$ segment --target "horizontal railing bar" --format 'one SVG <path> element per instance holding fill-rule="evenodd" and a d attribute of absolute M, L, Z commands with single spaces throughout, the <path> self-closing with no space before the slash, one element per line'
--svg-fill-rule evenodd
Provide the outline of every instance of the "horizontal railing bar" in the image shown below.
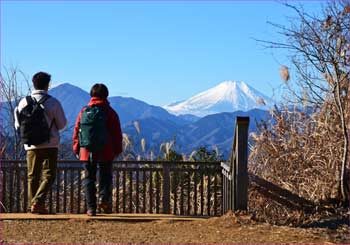
<path fill-rule="evenodd" d="M 216 173 L 220 173 L 221 169 L 219 168 L 203 168 L 199 169 L 189 168 L 169 168 L 170 171 L 179 172 L 205 172 Z M 160 171 L 164 169 L 160 167 L 159 168 L 139 167 L 116 167 L 118 168 L 113 167 L 113 170 L 118 171 L 141 171 L 145 170 L 150 171 Z M 58 171 L 69 170 L 83 170 L 83 166 L 73 167 L 66 167 L 58 166 Z M 1 169 L 13 169 L 16 167 L 9 166 L 2 166 Z M 25 170 L 27 168 L 22 166 L 23 167 L 17 167 L 16 168 L 21 170 Z"/>
<path fill-rule="evenodd" d="M 230 172 L 230 166 L 225 162 L 221 162 L 221 167 L 228 172 Z"/>
<path fill-rule="evenodd" d="M 74 167 L 70 166 L 58 166 L 57 169 L 60 170 L 76 170 L 83 169 L 83 166 L 78 166 Z M 21 167 L 15 166 L 1 166 L 0 169 L 16 169 L 25 170 L 28 168 L 25 166 L 19 166 Z"/>
<path fill-rule="evenodd" d="M 201 169 L 183 168 L 169 168 L 170 171 L 179 172 L 205 172 L 216 173 L 220 173 L 220 170 L 222 169 L 211 169 L 209 168 L 205 169 Z M 126 167 L 124 168 L 113 168 L 113 170 L 118 171 L 145 171 L 143 170 L 150 171 L 161 171 L 164 169 L 162 168 L 150 168 L 146 167 L 144 168 Z"/>
<path fill-rule="evenodd" d="M 201 169 L 185 168 L 170 168 L 169 167 L 170 171 L 179 172 L 205 172 L 216 173 L 220 173 L 221 169 L 220 168 L 210 169 L 212 168 Z"/>
<path fill-rule="evenodd" d="M 114 161 L 111 163 L 116 164 L 159 164 L 178 165 L 206 165 L 211 164 L 209 165 L 216 166 L 214 165 L 220 166 L 220 162 L 210 162 L 200 161 L 196 162 L 188 161 L 150 161 L 146 160 L 140 161 L 133 161 L 127 160 L 129 161 Z M 1 165 L 2 164 L 11 164 L 22 163 L 26 163 L 26 160 L 0 160 Z M 69 164 L 76 163 L 78 164 L 84 161 L 74 160 L 57 160 L 58 164 Z"/>
<path fill-rule="evenodd" d="M 139 172 L 144 170 L 149 171 L 159 171 L 163 169 L 161 168 L 137 168 L 133 167 L 115 168 L 113 166 L 113 170 L 116 171 L 132 171 Z"/>

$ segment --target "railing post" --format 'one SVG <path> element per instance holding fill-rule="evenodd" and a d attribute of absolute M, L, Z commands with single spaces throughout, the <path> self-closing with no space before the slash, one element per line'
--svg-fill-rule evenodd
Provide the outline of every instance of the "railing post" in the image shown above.
<path fill-rule="evenodd" d="M 247 210 L 248 196 L 248 173 L 247 169 L 248 157 L 248 135 L 249 121 L 249 117 L 237 117 L 236 125 L 235 140 L 235 149 L 232 151 L 235 152 L 234 161 L 231 162 L 233 168 L 232 175 L 232 200 L 233 210 Z"/>
<path fill-rule="evenodd" d="M 170 214 L 170 171 L 169 166 L 167 163 L 163 163 L 163 168 L 162 172 L 163 176 L 162 200 L 163 202 L 163 213 L 168 214 Z"/>
<path fill-rule="evenodd" d="M 8 212 L 7 207 L 6 209 L 7 204 L 6 199 L 6 194 L 8 193 L 7 184 L 7 179 L 6 168 L 1 164 L 2 177 L 1 200 L 0 200 L 2 203 L 1 208 L 0 206 L 1 213 Z"/>

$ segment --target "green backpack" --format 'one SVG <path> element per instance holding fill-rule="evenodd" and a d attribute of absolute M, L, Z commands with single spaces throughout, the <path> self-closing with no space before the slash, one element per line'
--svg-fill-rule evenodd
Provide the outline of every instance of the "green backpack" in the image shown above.
<path fill-rule="evenodd" d="M 87 106 L 83 112 L 81 118 L 80 123 L 79 136 L 79 143 L 80 147 L 84 147 L 90 152 L 95 152 L 99 151 L 103 149 L 107 143 L 106 114 L 100 106 L 95 106 L 89 107 Z"/>

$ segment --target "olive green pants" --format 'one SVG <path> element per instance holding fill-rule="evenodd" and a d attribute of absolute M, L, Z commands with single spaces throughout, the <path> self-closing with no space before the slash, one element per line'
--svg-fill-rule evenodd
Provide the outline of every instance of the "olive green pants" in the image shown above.
<path fill-rule="evenodd" d="M 58 148 L 48 148 L 46 149 L 36 149 L 27 151 L 27 166 L 28 188 L 28 200 L 29 208 L 33 203 L 37 203 L 44 204 L 45 202 L 46 195 L 50 190 L 52 185 L 56 177 Z"/>

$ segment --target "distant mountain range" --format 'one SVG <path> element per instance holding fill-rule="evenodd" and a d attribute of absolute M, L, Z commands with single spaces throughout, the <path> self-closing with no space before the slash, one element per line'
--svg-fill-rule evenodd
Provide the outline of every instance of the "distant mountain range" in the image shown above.
<path fill-rule="evenodd" d="M 127 134 L 133 143 L 136 151 L 141 151 L 141 139 L 144 138 L 146 142 L 146 149 L 157 154 L 161 143 L 176 140 L 176 149 L 183 153 L 189 153 L 201 146 L 208 146 L 210 149 L 216 146 L 222 154 L 227 156 L 231 149 L 234 125 L 236 116 L 249 116 L 251 119 L 250 131 L 255 130 L 255 120 L 259 121 L 266 118 L 270 115 L 267 111 L 259 109 L 254 109 L 253 100 L 261 97 L 265 102 L 265 106 L 270 105 L 271 100 L 249 87 L 243 83 L 225 82 L 210 90 L 213 92 L 201 93 L 203 96 L 196 96 L 201 100 L 191 100 L 163 108 L 162 107 L 150 105 L 142 101 L 136 99 L 117 96 L 112 96 L 108 98 L 110 104 L 117 112 L 121 121 L 123 133 Z M 63 139 L 70 140 L 74 123 L 79 112 L 90 100 L 90 96 L 87 92 L 76 86 L 67 83 L 63 83 L 54 87 L 48 93 L 57 98 L 62 104 L 68 120 L 68 126 Z M 239 104 L 228 106 L 230 99 L 239 92 L 239 98 L 235 101 Z M 177 110 L 176 115 L 169 113 L 167 110 L 174 112 L 174 108 L 185 108 L 184 105 L 191 110 Z M 214 98 L 218 99 L 205 102 L 206 94 L 214 95 L 210 99 Z M 134 124 L 136 120 L 140 128 L 140 132 L 137 131 Z M 242 109 L 235 110 L 239 105 L 244 105 Z M 194 101 L 193 107 L 190 107 L 190 101 Z M 206 108 L 198 106 L 206 104 Z M 207 116 L 210 112 L 217 112 Z M 203 118 L 198 115 L 205 115 Z M 225 88 L 231 90 L 227 92 Z M 199 109 L 195 113 L 195 108 Z M 2 112 L 2 116 L 6 115 Z M 3 125 L 5 129 L 7 125 Z"/>
<path fill-rule="evenodd" d="M 158 151 L 160 143 L 176 139 L 177 151 L 188 154 L 202 146 L 206 146 L 210 149 L 212 149 L 216 146 L 223 155 L 226 156 L 230 153 L 233 140 L 234 129 L 236 116 L 246 116 L 250 117 L 250 132 L 255 131 L 256 127 L 255 121 L 260 121 L 269 118 L 269 112 L 258 109 L 254 109 L 247 112 L 239 111 L 228 113 L 219 113 L 203 117 L 195 122 L 180 126 L 168 121 L 159 119 L 149 118 L 142 119 L 138 121 L 141 131 L 139 135 L 132 122 L 123 126 L 123 131 L 129 135 L 131 135 L 133 140 L 140 149 L 140 142 L 142 138 L 146 138 L 146 145 L 155 152 Z"/>
<path fill-rule="evenodd" d="M 193 96 L 187 100 L 164 106 L 169 112 L 178 115 L 190 114 L 202 117 L 208 115 L 224 112 L 232 112 L 240 110 L 247 111 L 254 109 L 261 109 L 266 110 L 272 107 L 274 103 L 272 99 L 243 82 L 229 81 L 225 81 L 210 89 Z"/>
<path fill-rule="evenodd" d="M 159 119 L 165 120 L 169 120 L 173 121 L 178 124 L 182 125 L 187 123 L 187 120 L 184 119 L 171 114 L 161 107 L 150 105 L 142 101 L 133 98 L 116 96 L 112 96 L 107 98 L 108 99 L 112 108 L 113 108 L 117 111 L 120 118 L 122 124 L 124 124 L 136 120 L 152 117 Z M 87 105 L 90 99 L 90 94 L 78 87 L 67 83 L 62 84 L 58 85 L 49 90 L 49 94 L 59 99 L 65 111 L 69 124 L 70 125 L 74 124 L 76 118 L 83 106 Z"/>

